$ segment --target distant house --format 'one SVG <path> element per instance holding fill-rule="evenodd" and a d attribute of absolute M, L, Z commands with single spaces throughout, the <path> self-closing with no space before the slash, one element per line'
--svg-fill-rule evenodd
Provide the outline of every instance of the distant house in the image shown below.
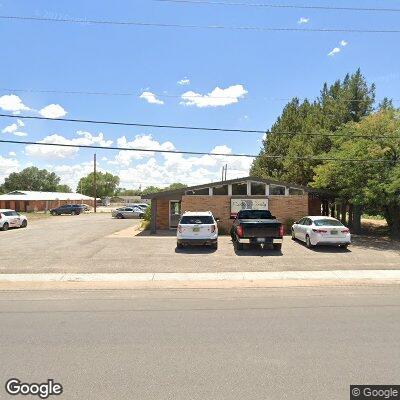
<path fill-rule="evenodd" d="M 45 211 L 52 208 L 57 207 L 63 204 L 86 204 L 90 206 L 94 206 L 94 198 L 82 194 L 76 193 L 48 192 L 34 191 L 13 191 L 0 196 L 0 209 L 13 209 L 24 212 L 31 211 Z"/>

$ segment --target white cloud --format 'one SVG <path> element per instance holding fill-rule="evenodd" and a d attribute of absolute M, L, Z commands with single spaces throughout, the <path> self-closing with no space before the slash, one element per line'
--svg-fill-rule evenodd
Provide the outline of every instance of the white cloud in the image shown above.
<path fill-rule="evenodd" d="M 10 151 L 8 154 L 9 156 L 14 157 L 16 156 L 16 153 L 14 151 Z"/>
<path fill-rule="evenodd" d="M 2 133 L 13 133 L 18 130 L 18 125 L 15 123 L 12 124 L 6 127 L 2 130 Z"/>
<path fill-rule="evenodd" d="M 161 100 L 156 97 L 156 95 L 151 92 L 147 91 L 144 91 L 139 97 L 147 101 L 148 103 L 153 104 L 160 104 L 160 105 L 164 104 L 164 101 Z"/>
<path fill-rule="evenodd" d="M 118 147 L 131 148 L 147 149 L 164 150 L 174 150 L 175 148 L 172 143 L 168 141 L 161 143 L 153 139 L 152 135 L 137 135 L 132 141 L 128 141 L 128 139 L 124 136 L 117 139 L 117 143 Z M 114 160 L 108 162 L 109 164 L 122 165 L 129 166 L 132 160 L 136 160 L 154 156 L 155 152 L 142 152 L 138 151 L 120 150 Z"/>
<path fill-rule="evenodd" d="M 20 120 L 18 120 L 17 123 L 14 123 L 6 127 L 2 130 L 2 133 L 8 133 L 12 134 L 16 136 L 22 137 L 27 136 L 27 133 L 19 131 L 18 132 L 18 127 L 23 126 L 23 122 Z M 22 123 L 22 125 L 19 124 Z"/>
<path fill-rule="evenodd" d="M 10 158 L 4 157 L 0 155 L 0 183 L 2 183 L 3 182 L 5 177 L 6 177 L 13 172 L 17 172 L 19 169 L 20 165 L 18 160 L 14 158 Z"/>
<path fill-rule="evenodd" d="M 228 163 L 228 179 L 239 177 L 247 176 L 252 162 L 252 158 L 226 156 L 222 155 L 214 156 L 210 155 L 194 156 L 187 156 L 182 154 L 172 153 L 168 153 L 158 157 L 152 157 L 145 162 L 133 166 L 125 167 L 122 165 L 118 173 L 120 177 L 122 187 L 134 187 L 140 184 L 144 187 L 151 185 L 162 186 L 166 186 L 174 181 L 194 185 L 220 180 L 222 166 Z M 221 154 L 231 154 L 232 150 L 226 145 L 217 145 L 209 152 Z"/>
<path fill-rule="evenodd" d="M 339 47 L 335 47 L 332 51 L 328 53 L 328 56 L 332 57 L 341 52 L 341 49 Z"/>
<path fill-rule="evenodd" d="M 177 84 L 182 85 L 189 85 L 190 83 L 190 79 L 189 79 L 186 77 L 184 77 L 184 78 L 178 81 Z"/>
<path fill-rule="evenodd" d="M 15 113 L 19 113 L 22 111 L 26 111 L 30 110 L 30 108 L 23 104 L 23 103 L 20 97 L 16 95 L 4 95 L 0 97 L 0 108 L 6 111 L 9 111 Z"/>
<path fill-rule="evenodd" d="M 19 127 L 24 127 L 25 126 L 24 122 L 20 119 L 17 119 L 17 123 Z"/>
<path fill-rule="evenodd" d="M 348 42 L 345 40 L 341 40 L 340 44 L 343 48 L 344 47 L 348 45 Z"/>
<path fill-rule="evenodd" d="M 248 93 L 241 84 L 237 84 L 224 89 L 217 87 L 209 93 L 204 95 L 199 94 L 192 91 L 185 92 L 181 97 L 183 101 L 179 103 L 187 106 L 195 106 L 200 108 L 207 107 L 213 107 L 224 106 L 236 103 L 238 103 L 239 99 Z"/>
<path fill-rule="evenodd" d="M 78 138 L 69 139 L 57 134 L 49 135 L 39 142 L 46 143 L 73 144 L 78 145 L 92 145 L 94 144 L 103 147 L 113 144 L 112 140 L 105 140 L 104 136 L 101 132 L 96 136 L 89 132 L 77 131 Z M 27 145 L 25 148 L 25 154 L 29 156 L 45 159 L 66 159 L 75 155 L 79 150 L 78 148 L 70 147 L 47 146 L 33 145 Z"/>
<path fill-rule="evenodd" d="M 64 117 L 67 113 L 63 107 L 58 104 L 51 104 L 39 110 L 39 114 L 46 118 L 59 118 Z"/>
<path fill-rule="evenodd" d="M 310 19 L 305 17 L 301 17 L 298 21 L 298 24 L 307 24 L 310 20 Z"/>
<path fill-rule="evenodd" d="M 74 192 L 77 188 L 77 185 L 81 177 L 86 176 L 93 171 L 93 163 L 90 161 L 78 164 L 72 165 L 61 164 L 63 165 L 46 165 L 46 169 L 57 174 L 61 179 L 61 183 L 69 185 Z M 104 172 L 100 166 L 98 166 L 97 169 L 99 171 Z"/>

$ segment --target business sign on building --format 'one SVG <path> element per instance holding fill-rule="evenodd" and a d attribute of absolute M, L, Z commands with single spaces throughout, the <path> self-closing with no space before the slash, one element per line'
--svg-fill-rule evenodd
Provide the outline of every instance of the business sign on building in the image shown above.
<path fill-rule="evenodd" d="M 268 198 L 258 199 L 246 198 L 242 199 L 238 198 L 231 198 L 231 216 L 235 217 L 240 210 L 246 210 L 244 209 L 253 210 L 268 210 Z"/>

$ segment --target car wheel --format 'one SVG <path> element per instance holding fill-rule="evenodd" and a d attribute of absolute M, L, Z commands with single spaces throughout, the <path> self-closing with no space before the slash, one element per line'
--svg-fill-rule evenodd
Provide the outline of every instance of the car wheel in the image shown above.
<path fill-rule="evenodd" d="M 77 215 L 77 212 L 75 211 L 71 211 L 71 215 Z"/>
<path fill-rule="evenodd" d="M 348 244 L 342 244 L 344 245 L 339 245 L 339 247 L 346 250 L 348 248 Z"/>
<path fill-rule="evenodd" d="M 183 244 L 179 242 L 177 242 L 177 246 L 175 246 L 179 249 L 182 249 L 183 248 Z"/>
<path fill-rule="evenodd" d="M 210 246 L 214 249 L 217 250 L 218 248 L 218 243 L 214 243 Z"/>
<path fill-rule="evenodd" d="M 306 245 L 308 249 L 309 247 L 309 249 L 313 247 L 313 246 L 310 239 L 309 235 L 306 235 Z"/>
<path fill-rule="evenodd" d="M 294 231 L 292 228 L 291 233 L 292 240 L 296 240 L 296 236 Z"/>
<path fill-rule="evenodd" d="M 121 215 L 120 213 L 116 215 L 116 218 L 119 219 L 123 219 L 124 218 L 122 214 Z"/>
<path fill-rule="evenodd" d="M 7 231 L 9 229 L 9 225 L 6 221 L 3 225 L 2 229 L 0 230 Z"/>
<path fill-rule="evenodd" d="M 238 242 L 240 241 L 235 240 L 234 242 L 236 250 L 238 251 L 243 250 L 243 243 Z"/>
<path fill-rule="evenodd" d="M 25 220 L 23 220 L 21 224 L 22 229 L 23 228 L 26 228 L 27 226 L 27 221 Z"/>
<path fill-rule="evenodd" d="M 275 243 L 277 244 L 273 244 L 273 249 L 277 251 L 281 251 L 282 247 L 282 243 Z"/>
<path fill-rule="evenodd" d="M 57 212 L 53 211 L 51 211 L 51 215 L 56 216 L 57 214 Z"/>

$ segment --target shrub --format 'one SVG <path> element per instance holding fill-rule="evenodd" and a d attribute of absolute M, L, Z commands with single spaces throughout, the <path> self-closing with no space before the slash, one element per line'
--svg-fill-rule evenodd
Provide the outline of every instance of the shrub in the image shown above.
<path fill-rule="evenodd" d="M 292 226 L 296 221 L 296 220 L 292 218 L 289 218 L 285 221 L 284 226 L 285 230 L 285 234 L 287 234 L 291 232 L 291 228 Z"/>
<path fill-rule="evenodd" d="M 150 206 L 148 207 L 147 207 L 144 215 L 143 218 L 145 221 L 150 222 L 151 220 L 151 216 L 152 212 L 151 210 L 151 206 Z"/>

